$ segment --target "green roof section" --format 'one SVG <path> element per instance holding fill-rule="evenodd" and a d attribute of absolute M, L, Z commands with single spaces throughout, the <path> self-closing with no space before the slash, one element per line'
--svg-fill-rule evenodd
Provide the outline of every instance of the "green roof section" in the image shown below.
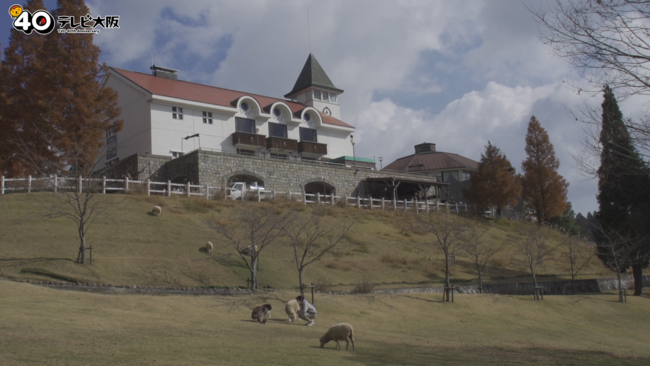
<path fill-rule="evenodd" d="M 375 164 L 375 163 L 376 162 L 371 159 L 367 158 L 356 157 L 356 160 L 354 157 L 350 156 L 343 156 L 330 160 L 330 162 L 337 163 L 342 163 L 345 161 L 354 161 L 366 163 Z"/>
<path fill-rule="evenodd" d="M 326 89 L 340 93 L 344 92 L 343 90 L 336 88 L 325 72 L 316 59 L 314 55 L 310 53 L 308 58 L 291 92 L 290 92 L 283 97 L 288 98 L 296 93 L 313 86 Z"/>

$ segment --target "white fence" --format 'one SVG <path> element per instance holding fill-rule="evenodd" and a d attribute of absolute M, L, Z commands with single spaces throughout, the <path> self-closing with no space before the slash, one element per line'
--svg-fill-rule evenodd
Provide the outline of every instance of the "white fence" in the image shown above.
<path fill-rule="evenodd" d="M 140 192 L 147 195 L 159 195 L 166 196 L 179 195 L 188 197 L 195 196 L 211 199 L 220 193 L 225 192 L 222 196 L 228 199 L 239 199 L 253 201 L 282 198 L 310 204 L 334 205 L 341 204 L 367 209 L 400 210 L 411 210 L 417 212 L 427 212 L 447 207 L 452 212 L 459 213 L 474 209 L 466 204 L 452 203 L 443 203 L 437 200 L 397 200 L 329 195 L 315 194 L 300 192 L 286 192 L 264 189 L 251 189 L 243 192 L 230 188 L 214 187 L 216 186 L 172 183 L 171 181 L 162 182 L 130 180 L 129 178 L 120 179 L 71 177 L 55 177 L 34 178 L 30 176 L 26 178 L 0 178 L 0 195 L 15 192 L 70 192 L 117 193 Z"/>

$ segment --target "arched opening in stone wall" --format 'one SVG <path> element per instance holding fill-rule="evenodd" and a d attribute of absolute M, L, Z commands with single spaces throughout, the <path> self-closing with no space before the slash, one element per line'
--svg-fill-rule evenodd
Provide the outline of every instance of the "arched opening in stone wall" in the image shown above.
<path fill-rule="evenodd" d="M 258 185 L 256 186 L 260 187 L 264 187 L 264 181 L 260 178 L 252 175 L 246 174 L 236 174 L 229 178 L 227 184 L 229 186 L 236 182 L 241 182 L 245 183 L 247 187 Z"/>
<path fill-rule="evenodd" d="M 310 194 L 314 194 L 319 193 L 322 195 L 327 195 L 336 194 L 336 190 L 334 186 L 326 182 L 322 181 L 315 181 L 317 182 L 312 182 L 305 185 L 305 193 Z"/>

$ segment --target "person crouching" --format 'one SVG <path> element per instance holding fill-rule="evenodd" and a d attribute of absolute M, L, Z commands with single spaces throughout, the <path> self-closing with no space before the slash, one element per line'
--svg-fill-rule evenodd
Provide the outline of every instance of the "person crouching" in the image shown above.
<path fill-rule="evenodd" d="M 300 309 L 298 313 L 299 318 L 307 321 L 307 326 L 311 326 L 314 324 L 314 320 L 317 316 L 317 310 L 315 306 L 311 304 L 302 296 L 298 296 L 296 299 L 300 305 Z"/>

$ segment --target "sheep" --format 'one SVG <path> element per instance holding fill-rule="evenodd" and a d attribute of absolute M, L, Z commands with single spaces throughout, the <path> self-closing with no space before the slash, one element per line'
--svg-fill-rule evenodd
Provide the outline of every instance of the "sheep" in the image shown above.
<path fill-rule="evenodd" d="M 247 246 L 245 247 L 241 247 L 243 248 L 239 249 L 239 253 L 244 256 L 250 256 L 253 254 L 251 250 L 252 248 L 251 246 Z M 255 249 L 256 254 L 258 250 L 258 249 L 257 245 L 255 245 L 254 247 Z"/>
<path fill-rule="evenodd" d="M 321 348 L 327 343 L 332 340 L 336 342 L 336 349 L 341 349 L 339 342 L 339 340 L 346 340 L 346 350 L 348 350 L 349 344 L 351 341 L 352 345 L 354 351 L 355 349 L 355 344 L 353 332 L 353 328 L 350 324 L 346 323 L 337 323 L 339 324 L 332 325 L 325 334 L 320 338 L 320 342 Z"/>
<path fill-rule="evenodd" d="M 160 206 L 154 206 L 151 212 L 152 214 L 156 216 L 160 216 L 161 215 L 162 209 Z"/>
<path fill-rule="evenodd" d="M 213 249 L 213 244 L 209 241 L 207 241 L 205 245 L 205 248 L 208 254 L 212 253 Z"/>
<path fill-rule="evenodd" d="M 297 316 L 297 312 L 299 311 L 300 307 L 297 301 L 298 300 L 292 299 L 286 303 L 285 308 L 286 314 L 288 315 L 289 319 L 290 322 L 294 322 Z"/>
<path fill-rule="evenodd" d="M 251 316 L 252 319 L 257 321 L 262 324 L 265 324 L 267 320 L 271 318 L 271 314 L 272 306 L 269 304 L 262 304 L 253 309 Z"/>

